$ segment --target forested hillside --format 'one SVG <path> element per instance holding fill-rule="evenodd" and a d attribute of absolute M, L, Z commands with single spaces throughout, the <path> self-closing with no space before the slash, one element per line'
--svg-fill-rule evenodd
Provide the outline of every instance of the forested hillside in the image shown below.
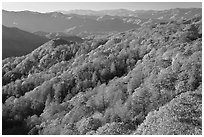
<path fill-rule="evenodd" d="M 3 134 L 57 135 L 61 134 L 72 135 L 110 135 L 125 134 L 146 135 L 167 134 L 172 135 L 183 134 L 202 134 L 202 30 L 202 21 L 201 16 L 184 21 L 178 22 L 174 21 L 143 25 L 141 28 L 99 38 L 87 39 L 80 43 L 70 42 L 60 38 L 51 40 L 25 56 L 9 58 L 2 61 L 2 124 Z"/>

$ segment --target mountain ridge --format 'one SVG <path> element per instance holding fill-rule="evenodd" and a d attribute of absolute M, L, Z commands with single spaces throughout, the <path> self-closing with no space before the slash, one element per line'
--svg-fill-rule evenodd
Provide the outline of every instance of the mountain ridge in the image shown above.
<path fill-rule="evenodd" d="M 126 10 L 104 10 L 102 14 L 98 15 L 86 15 L 72 14 L 74 13 L 68 14 L 64 14 L 59 12 L 55 12 L 41 13 L 28 11 L 12 12 L 4 10 L 2 16 L 3 20 L 2 24 L 11 27 L 17 27 L 23 30 L 31 32 L 41 31 L 50 32 L 50 33 L 55 32 L 62 32 L 67 33 L 73 35 L 80 35 L 80 33 L 85 34 L 94 33 L 92 34 L 102 33 L 100 34 L 106 33 L 106 34 L 114 32 L 122 32 L 127 30 L 141 27 L 141 25 L 149 22 L 149 21 L 157 23 L 159 22 L 163 22 L 171 20 L 187 20 L 192 17 L 201 15 L 201 8 L 192 8 L 190 9 L 174 9 L 163 11 L 141 11 L 136 14 L 135 10 L 133 15 L 129 14 Z M 108 15 L 110 16 L 107 19 L 102 17 Z M 85 13 L 84 11 L 81 13 Z"/>

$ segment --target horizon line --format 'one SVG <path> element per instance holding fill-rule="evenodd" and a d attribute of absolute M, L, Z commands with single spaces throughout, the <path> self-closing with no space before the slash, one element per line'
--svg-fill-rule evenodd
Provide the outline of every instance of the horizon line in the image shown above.
<path fill-rule="evenodd" d="M 162 9 L 164 10 L 158 9 L 160 10 L 152 9 L 148 9 L 140 10 L 142 9 L 138 10 L 134 10 L 123 8 L 109 9 L 99 10 L 85 9 L 78 9 L 64 10 L 59 10 L 61 9 L 52 11 L 44 12 L 37 11 L 31 10 L 25 10 L 27 9 L 23 10 L 11 10 L 3 9 L 2 7 L 2 11 L 15 12 L 20 12 L 27 11 L 31 12 L 46 13 L 57 12 L 61 13 L 62 11 L 66 11 L 66 12 L 70 11 L 79 10 L 92 11 L 97 12 L 109 10 L 125 10 L 134 12 L 137 11 L 162 11 L 176 9 L 202 9 L 202 6 L 201 8 L 197 7 L 190 7 L 186 8 L 176 8 Z"/>

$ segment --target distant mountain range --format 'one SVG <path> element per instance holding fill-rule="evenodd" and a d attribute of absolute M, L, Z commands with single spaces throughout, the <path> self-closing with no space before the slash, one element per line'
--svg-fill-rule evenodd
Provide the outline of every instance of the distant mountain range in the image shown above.
<path fill-rule="evenodd" d="M 193 17 L 194 16 L 198 16 L 202 14 L 202 9 L 200 8 L 188 8 L 184 9 L 180 8 L 175 8 L 177 9 L 161 10 L 162 11 L 154 10 L 135 10 L 135 11 L 124 9 L 106 10 L 97 11 L 89 10 L 79 10 L 61 11 L 57 11 L 65 14 L 72 14 L 87 15 L 91 15 L 100 16 L 104 15 L 117 16 L 132 16 L 142 18 L 160 19 L 168 20 L 173 19 L 177 19 L 175 20 L 182 19 L 188 19 Z"/>
<path fill-rule="evenodd" d="M 107 18 L 103 19 L 103 17 L 93 16 L 85 15 L 87 16 L 72 14 L 66 15 L 58 12 L 44 13 L 40 13 L 27 11 L 17 12 L 3 11 L 3 25 L 11 27 L 17 27 L 23 30 L 25 30 L 31 32 L 41 31 L 50 32 L 64 32 L 70 34 L 77 34 L 81 32 L 95 32 L 116 31 L 124 31 L 129 29 L 136 28 L 140 27 L 140 25 L 132 23 L 124 22 L 122 19 L 114 17 Z"/>
<path fill-rule="evenodd" d="M 31 32 L 36 32 L 41 31 L 50 33 L 57 32 L 62 32 L 69 35 L 78 35 L 82 33 L 93 33 L 98 34 L 96 33 L 122 32 L 131 29 L 138 28 L 145 24 L 150 22 L 155 23 L 173 20 L 188 19 L 202 14 L 202 9 L 196 8 L 192 8 L 188 9 L 173 9 L 160 11 L 148 10 L 150 11 L 141 10 L 137 11 L 125 10 L 127 9 L 109 10 L 96 11 L 88 10 L 81 10 L 61 11 L 45 13 L 41 13 L 28 11 L 22 11 L 18 12 L 8 11 L 2 10 L 2 21 L 3 25 L 10 27 L 16 27 L 23 30 Z"/>

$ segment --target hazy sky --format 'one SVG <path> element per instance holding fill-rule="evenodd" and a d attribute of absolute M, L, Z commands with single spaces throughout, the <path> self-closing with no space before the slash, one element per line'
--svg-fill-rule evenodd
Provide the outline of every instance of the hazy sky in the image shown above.
<path fill-rule="evenodd" d="M 60 10 L 64 10 L 83 9 L 99 10 L 110 9 L 119 9 L 124 8 L 122 9 L 139 10 L 152 10 L 150 9 L 156 10 L 160 10 L 174 8 L 190 8 L 194 7 L 199 8 L 203 7 L 201 2 L 26 2 L 3 2 L 2 4 L 2 8 L 6 10 L 15 11 L 29 10 L 31 11 L 46 12 Z"/>

